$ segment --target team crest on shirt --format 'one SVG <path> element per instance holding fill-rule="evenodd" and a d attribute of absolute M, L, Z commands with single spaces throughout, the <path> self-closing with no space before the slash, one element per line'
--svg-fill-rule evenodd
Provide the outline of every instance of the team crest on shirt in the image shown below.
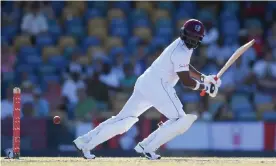
<path fill-rule="evenodd" d="M 199 25 L 195 25 L 195 29 L 198 33 L 201 29 L 201 26 Z"/>

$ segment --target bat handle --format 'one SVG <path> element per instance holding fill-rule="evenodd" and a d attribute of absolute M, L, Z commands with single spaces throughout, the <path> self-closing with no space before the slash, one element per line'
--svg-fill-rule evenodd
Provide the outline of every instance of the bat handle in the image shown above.
<path fill-rule="evenodd" d="M 200 96 L 203 96 L 201 97 L 205 96 L 206 92 L 205 90 L 202 90 L 200 94 Z M 216 75 L 214 79 L 215 79 L 216 82 L 218 79 L 218 77 Z"/>

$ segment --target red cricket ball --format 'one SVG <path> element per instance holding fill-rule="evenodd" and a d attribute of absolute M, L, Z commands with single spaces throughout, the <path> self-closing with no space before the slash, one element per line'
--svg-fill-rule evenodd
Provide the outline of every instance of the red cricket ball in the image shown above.
<path fill-rule="evenodd" d="M 53 120 L 54 124 L 60 124 L 61 120 L 62 119 L 58 116 L 54 116 Z"/>

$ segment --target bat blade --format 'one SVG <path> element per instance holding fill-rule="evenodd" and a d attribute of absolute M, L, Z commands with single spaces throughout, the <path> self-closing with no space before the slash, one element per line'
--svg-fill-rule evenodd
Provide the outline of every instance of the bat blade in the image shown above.
<path fill-rule="evenodd" d="M 230 58 L 218 73 L 215 78 L 216 80 L 221 77 L 226 70 L 242 55 L 245 51 L 255 43 L 255 40 L 254 39 L 252 40 L 239 48 L 234 52 Z M 205 90 L 202 90 L 200 94 L 200 96 L 205 96 L 206 92 Z"/>
<path fill-rule="evenodd" d="M 234 52 L 230 58 L 219 72 L 218 71 L 217 77 L 220 78 L 225 71 L 241 56 L 245 51 L 255 43 L 255 40 L 254 39 L 252 40 L 239 48 Z"/>

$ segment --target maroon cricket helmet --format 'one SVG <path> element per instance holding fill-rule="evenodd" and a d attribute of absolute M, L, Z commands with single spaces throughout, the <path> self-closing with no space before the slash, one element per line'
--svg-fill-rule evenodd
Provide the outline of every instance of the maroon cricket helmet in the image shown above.
<path fill-rule="evenodd" d="M 194 19 L 188 19 L 180 30 L 180 37 L 184 42 L 189 49 L 193 49 L 197 48 L 200 44 L 204 36 L 204 27 L 201 21 Z"/>

